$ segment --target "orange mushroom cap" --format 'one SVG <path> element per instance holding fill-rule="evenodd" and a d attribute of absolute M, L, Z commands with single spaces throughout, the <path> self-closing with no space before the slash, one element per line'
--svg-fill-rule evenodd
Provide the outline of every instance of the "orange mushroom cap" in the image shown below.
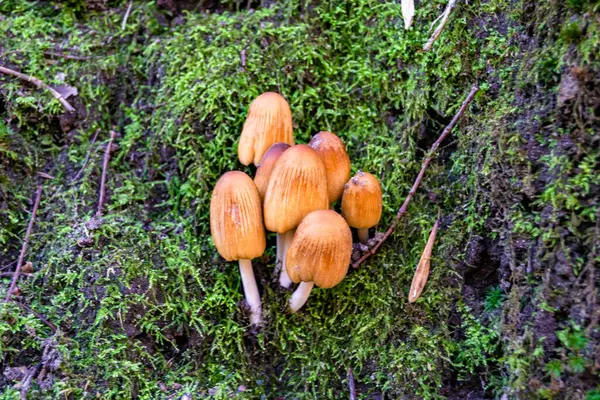
<path fill-rule="evenodd" d="M 328 209 L 329 205 L 327 192 L 326 171 L 322 161 L 314 150 L 307 145 L 296 145 L 285 151 L 276 163 L 270 177 L 264 201 L 264 216 L 267 229 L 274 232 L 283 233 L 295 228 L 308 213 L 317 210 Z"/>
<path fill-rule="evenodd" d="M 266 241 L 260 196 L 252 179 L 242 171 L 233 171 L 225 174 L 219 179 L 212 193 L 210 208 L 210 225 L 212 237 L 218 252 L 228 261 L 244 259 L 250 260 L 260 256 L 264 253 L 266 246 Z"/>
<path fill-rule="evenodd" d="M 369 228 L 377 225 L 381 217 L 382 211 L 382 191 L 379 183 L 376 177 L 371 174 L 366 172 L 358 171 L 348 182 L 345 186 L 342 199 L 342 214 L 350 226 L 356 228 Z"/>
<path fill-rule="evenodd" d="M 330 210 L 320 210 L 308 214 L 302 221 L 297 229 L 287 254 L 286 267 L 288 274 L 293 282 L 313 282 L 321 288 L 331 288 L 340 283 L 346 275 L 350 264 L 352 249 L 352 235 L 349 227 L 345 220 L 337 212 Z"/>
<path fill-rule="evenodd" d="M 286 143 L 278 142 L 269 147 L 262 158 L 258 166 L 254 180 L 260 195 L 263 200 L 267 190 L 270 177 L 276 162 L 283 153 L 285 151 L 291 146 Z"/>
<path fill-rule="evenodd" d="M 238 158 L 242 164 L 247 165 L 251 163 L 258 164 L 266 151 L 274 143 L 281 142 L 294 145 L 293 129 L 292 124 L 292 114 L 288 103 L 281 95 L 272 92 L 268 92 L 260 95 L 251 103 L 238 146 Z"/>
<path fill-rule="evenodd" d="M 346 146 L 338 136 L 330 132 L 322 131 L 313 136 L 309 144 L 319 155 L 324 164 L 327 174 L 327 179 L 329 202 L 332 203 L 341 198 L 344 188 L 344 186 L 350 177 L 351 164 L 350 159 L 346 151 Z"/>

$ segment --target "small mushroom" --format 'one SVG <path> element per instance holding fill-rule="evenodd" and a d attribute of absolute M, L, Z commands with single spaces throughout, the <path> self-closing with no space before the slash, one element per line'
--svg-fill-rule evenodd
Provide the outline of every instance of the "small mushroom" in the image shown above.
<path fill-rule="evenodd" d="M 358 236 L 361 243 L 367 243 L 369 236 L 368 229 L 374 226 L 379 222 L 382 211 L 382 191 L 379 183 L 376 177 L 369 173 L 358 171 L 348 182 L 345 186 L 342 198 L 342 214 L 351 227 L 357 228 Z"/>
<path fill-rule="evenodd" d="M 349 227 L 345 220 L 337 212 L 330 210 L 322 210 L 310 213 L 302 221 L 297 229 L 286 256 L 286 268 L 292 281 L 300 284 L 291 296 L 290 303 L 290 309 L 292 313 L 298 311 L 305 303 L 315 283 L 319 288 L 332 288 L 341 282 L 347 274 L 352 252 L 352 235 Z"/>
<path fill-rule="evenodd" d="M 347 153 L 345 144 L 338 136 L 330 132 L 322 131 L 313 136 L 309 144 L 317 153 L 320 157 L 326 169 L 329 200 L 330 204 L 340 199 L 344 190 L 344 186 L 350 177 L 351 164 L 350 159 Z"/>
<path fill-rule="evenodd" d="M 313 211 L 327 209 L 329 205 L 327 192 L 326 171 L 322 161 L 314 150 L 307 145 L 296 145 L 285 151 L 276 163 L 271 175 L 264 200 L 264 216 L 267 229 L 278 234 L 279 238 L 278 242 L 281 248 L 280 253 L 283 264 L 280 277 L 280 283 L 284 288 L 292 285 L 285 268 L 285 255 L 294 234 L 294 230 L 306 215 Z"/>
<path fill-rule="evenodd" d="M 279 142 L 270 146 L 263 156 L 256 171 L 254 181 L 262 199 L 264 199 L 267 189 L 270 177 L 276 162 L 286 149 L 290 148 L 290 144 Z"/>
<path fill-rule="evenodd" d="M 290 108 L 286 100 L 280 95 L 276 93 L 268 92 L 260 95 L 251 103 L 238 146 L 238 157 L 241 163 L 245 165 L 253 163 L 257 166 L 264 154 L 271 145 L 278 142 L 286 143 L 290 145 L 294 145 L 293 129 L 292 124 L 292 116 Z"/>
<path fill-rule="evenodd" d="M 252 267 L 251 260 L 262 255 L 266 246 L 266 241 L 260 196 L 252 179 L 244 173 L 239 171 L 233 171 L 225 174 L 219 179 L 212 193 L 210 208 L 210 225 L 212 238 L 220 255 L 228 261 L 238 260 L 246 300 L 251 310 L 251 324 L 258 325 L 261 321 L 261 302 L 258 289 Z"/>

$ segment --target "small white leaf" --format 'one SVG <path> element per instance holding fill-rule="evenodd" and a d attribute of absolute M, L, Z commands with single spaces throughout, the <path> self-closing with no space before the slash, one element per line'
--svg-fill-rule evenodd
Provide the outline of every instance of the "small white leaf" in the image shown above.
<path fill-rule="evenodd" d="M 406 30 L 408 30 L 412 24 L 414 15 L 415 13 L 414 0 L 401 0 L 402 13 Z"/>

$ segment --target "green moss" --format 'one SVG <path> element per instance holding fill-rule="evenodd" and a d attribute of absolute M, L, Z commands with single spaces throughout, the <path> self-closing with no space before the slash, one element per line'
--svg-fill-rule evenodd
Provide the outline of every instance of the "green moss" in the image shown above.
<path fill-rule="evenodd" d="M 518 102 L 519 91 L 540 84 L 546 91 L 556 91 L 571 46 L 577 46 L 583 59 L 595 60 L 597 26 L 591 23 L 575 37 L 564 28 L 559 40 L 519 53 L 527 23 L 538 24 L 532 31 L 544 39 L 549 18 L 558 16 L 555 3 L 544 2 L 532 18 L 523 4 L 515 8 L 499 1 L 459 4 L 431 53 L 420 51 L 429 34 L 427 28 L 443 10 L 443 4 L 420 4 L 413 28 L 403 31 L 400 3 L 354 0 L 347 4 L 310 3 L 308 9 L 296 1 L 248 11 L 231 1 L 220 13 L 184 13 L 172 27 L 163 22 L 168 18 L 151 3 L 135 2 L 125 30 L 120 29 L 127 1 L 103 12 L 86 12 L 82 2 L 40 4 L 16 1 L 1 5 L 0 34 L 7 39 L 1 62 L 53 85 L 64 83 L 77 87 L 79 96 L 69 99 L 80 110 L 74 131 L 60 131 L 61 106 L 48 94 L 18 80 L 4 77 L 0 92 L 6 105 L 0 112 L 0 201 L 0 244 L 7 249 L 0 264 L 11 262 L 20 247 L 38 170 L 56 177 L 44 183 L 44 193 L 29 252 L 36 274 L 20 283 L 25 301 L 60 329 L 55 336 L 63 362 L 51 389 L 44 393 L 34 384 L 32 395 L 117 398 L 195 395 L 216 398 L 347 398 L 347 368 L 353 368 L 364 396 L 443 398 L 450 380 L 456 385 L 485 382 L 487 395 L 527 391 L 529 377 L 541 371 L 549 380 L 557 370 L 532 334 L 517 332 L 510 317 L 521 308 L 518 286 L 505 296 L 497 281 L 482 289 L 479 307 L 463 295 L 464 263 L 472 237 L 542 239 L 545 246 L 558 246 L 564 233 L 542 227 L 542 209 L 551 206 L 558 226 L 567 212 L 575 232 L 594 222 L 598 203 L 590 204 L 597 184 L 598 151 L 584 149 L 578 158 L 559 152 L 555 138 L 541 137 L 535 142 L 550 149 L 536 166 L 525 153 L 521 123 L 555 124 L 551 116 L 532 113 L 542 102 Z M 263 299 L 265 326 L 256 334 L 249 332 L 237 268 L 218 257 L 209 235 L 209 195 L 218 177 L 232 168 L 254 173 L 237 162 L 236 147 L 249 102 L 263 91 L 274 90 L 286 96 L 293 111 L 297 142 L 305 142 L 320 129 L 336 132 L 346 143 L 355 170 L 366 170 L 380 176 L 384 194 L 384 211 L 379 231 L 389 224 L 413 183 L 424 152 L 454 114 L 473 83 L 483 88 L 465 117 L 429 168 L 404 220 L 378 253 L 332 290 L 314 290 L 305 309 L 295 316 L 285 313 L 289 293 L 279 289 L 273 277 L 273 248 L 254 263 Z M 0 354 L 6 366 L 31 366 L 38 362 L 44 338 L 52 336 L 50 329 L 22 307 L 0 305 Z M 431 275 L 421 299 L 408 305 L 406 292 L 439 207 L 445 218 L 434 252 Z M 103 225 L 93 231 L 86 224 L 96 212 L 102 160 L 110 128 L 120 133 L 109 167 L 108 196 Z M 587 349 L 569 350 L 561 370 L 576 374 L 590 366 Z M 542 287 L 533 302 L 541 311 L 552 310 L 550 294 Z M 539 194 L 532 188 L 542 169 L 554 176 Z M 74 55 L 76 59 L 47 55 L 54 52 Z M 89 151 L 89 163 L 74 181 Z M 527 205 L 512 199 L 532 195 Z M 7 389 L 5 398 L 15 397 L 15 389 Z M 576 263 L 579 273 L 585 268 L 583 259 Z M 533 288 L 541 277 L 529 276 Z"/>

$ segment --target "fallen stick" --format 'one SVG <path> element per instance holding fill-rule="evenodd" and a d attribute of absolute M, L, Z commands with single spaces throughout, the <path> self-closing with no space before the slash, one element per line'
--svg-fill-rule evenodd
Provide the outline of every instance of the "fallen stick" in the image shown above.
<path fill-rule="evenodd" d="M 13 275 L 12 281 L 5 299 L 5 302 L 9 302 L 14 289 L 15 289 L 21 270 L 23 264 L 24 258 L 30 238 L 31 233 L 37 212 L 41 198 L 42 192 L 42 185 L 39 185 L 37 189 L 35 201 L 26 233 L 16 268 Z"/>
<path fill-rule="evenodd" d="M 60 53 L 49 51 L 44 51 L 44 55 L 45 55 L 52 58 L 61 58 L 71 60 L 82 61 L 86 61 L 90 59 L 91 57 L 73 55 L 69 54 Z"/>
<path fill-rule="evenodd" d="M 122 30 L 125 30 L 127 23 L 128 18 L 130 14 L 132 7 L 133 0 L 130 0 L 129 4 L 123 19 L 121 27 Z"/>
<path fill-rule="evenodd" d="M 23 303 L 16 301 L 18 302 L 13 302 L 16 304 L 20 306 L 31 313 L 35 316 L 52 330 L 53 333 L 56 333 L 56 327 L 50 322 L 46 319 L 40 314 L 36 312 L 29 307 Z"/>
<path fill-rule="evenodd" d="M 11 276 L 15 273 L 12 271 L 8 271 L 10 272 L 0 272 L 0 277 Z M 20 275 L 21 276 L 23 276 L 30 277 L 34 275 L 31 273 L 25 273 L 21 272 Z"/>
<path fill-rule="evenodd" d="M 350 400 L 357 400 L 357 395 L 354 376 L 351 368 L 348 368 L 348 381 L 350 393 Z"/>
<path fill-rule="evenodd" d="M 41 89 L 45 89 L 49 91 L 52 95 L 55 98 L 62 104 L 66 111 L 72 113 L 76 111 L 65 98 L 61 94 L 51 87 L 43 82 L 39 79 L 13 70 L 5 67 L 0 66 L 0 72 L 5 74 L 14 76 L 21 79 L 34 84 L 37 88 Z"/>
<path fill-rule="evenodd" d="M 96 216 L 100 218 L 102 215 L 102 211 L 104 203 L 105 197 L 105 185 L 107 173 L 108 165 L 110 158 L 111 151 L 113 142 L 116 136 L 116 132 L 112 129 L 110 132 L 110 139 L 107 145 L 105 152 L 101 181 L 99 201 Z"/>
<path fill-rule="evenodd" d="M 427 167 L 431 161 L 435 152 L 441 143 L 450 133 L 473 99 L 479 88 L 475 85 L 471 90 L 467 97 L 463 102 L 459 110 L 452 120 L 432 146 L 427 156 L 422 163 L 422 167 L 412 187 L 392 223 L 384 234 L 370 249 L 366 251 L 360 259 L 352 264 L 353 268 L 357 268 L 368 258 L 375 253 L 383 243 L 393 232 L 397 226 L 401 218 L 406 212 L 408 206 L 412 198 L 416 192 L 423 178 Z"/>
<path fill-rule="evenodd" d="M 432 46 L 437 39 L 439 37 L 447 22 L 450 14 L 456 3 L 456 0 L 449 0 L 449 1 L 443 14 L 442 14 L 440 23 L 434 31 L 432 35 L 424 46 L 422 51 L 427 51 L 431 49 Z"/>
<path fill-rule="evenodd" d="M 77 181 L 87 165 L 88 162 L 91 155 L 91 152 L 94 146 L 96 140 L 100 131 L 99 127 L 95 132 L 94 137 L 93 137 L 87 152 L 86 157 L 82 166 L 74 178 L 73 181 Z"/>

